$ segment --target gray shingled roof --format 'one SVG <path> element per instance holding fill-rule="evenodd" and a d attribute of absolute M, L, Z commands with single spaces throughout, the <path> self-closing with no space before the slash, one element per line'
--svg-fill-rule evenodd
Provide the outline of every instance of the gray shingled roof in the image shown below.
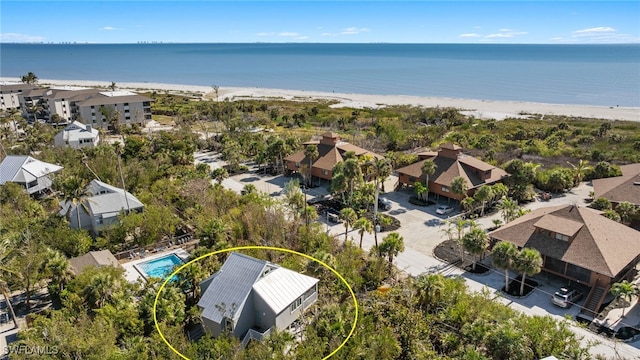
<path fill-rule="evenodd" d="M 117 260 L 109 250 L 102 250 L 100 251 L 93 251 L 81 256 L 69 259 L 69 261 L 73 271 L 76 275 L 82 272 L 85 267 L 91 266 L 100 267 L 105 266 L 122 267 Z"/>
<path fill-rule="evenodd" d="M 94 195 L 88 199 L 88 205 L 94 215 L 102 214 L 104 217 L 115 216 L 123 210 L 127 209 L 127 202 L 125 199 L 125 192 L 123 189 L 112 186 L 98 180 L 94 180 L 87 186 L 87 192 Z M 128 192 L 126 192 L 129 208 L 130 210 L 142 208 L 144 206 L 135 196 Z M 99 194 L 102 192 L 106 192 L 107 193 Z"/>
<path fill-rule="evenodd" d="M 263 271 L 267 265 L 267 261 L 256 259 L 233 251 L 225 262 L 215 278 L 210 284 L 197 305 L 203 309 L 202 317 L 218 323 L 222 322 L 223 313 L 217 306 L 224 303 L 227 314 L 226 317 L 236 320 L 240 314 L 246 300 L 250 294 L 254 283 L 262 276 Z M 235 312 L 231 315 L 231 311 L 235 306 Z"/>

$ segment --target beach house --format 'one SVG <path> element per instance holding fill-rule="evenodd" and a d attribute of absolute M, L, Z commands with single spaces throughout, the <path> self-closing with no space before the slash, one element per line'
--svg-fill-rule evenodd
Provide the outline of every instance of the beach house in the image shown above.
<path fill-rule="evenodd" d="M 0 164 L 0 185 L 10 182 L 14 182 L 24 187 L 29 194 L 35 194 L 50 190 L 52 183 L 51 175 L 64 167 L 41 161 L 30 156 L 22 155 L 7 155 Z"/>
<path fill-rule="evenodd" d="M 331 180 L 333 176 L 332 171 L 334 166 L 339 162 L 343 161 L 343 155 L 349 151 L 353 151 L 357 157 L 365 155 L 369 155 L 376 158 L 382 158 L 382 156 L 341 140 L 338 134 L 331 132 L 323 133 L 320 139 L 303 143 L 304 146 L 311 145 L 316 145 L 318 150 L 318 157 L 314 159 L 309 159 L 305 154 L 304 150 L 292 154 L 284 158 L 285 166 L 285 170 L 289 173 L 299 172 L 303 165 L 309 165 L 309 161 L 311 160 L 311 176 L 320 179 Z"/>
<path fill-rule="evenodd" d="M 613 283 L 631 279 L 635 273 L 635 268 L 640 258 L 640 232 L 603 216 L 601 211 L 570 204 L 561 205 L 536 209 L 490 233 L 491 242 L 504 241 L 512 243 L 519 248 L 533 248 L 540 252 L 544 260 L 542 271 L 565 279 L 569 282 L 586 285 L 591 289 L 582 311 L 591 317 L 596 313 Z"/>
<path fill-rule="evenodd" d="M 99 267 L 110 266 L 117 268 L 122 268 L 119 262 L 109 250 L 102 250 L 100 251 L 92 251 L 80 256 L 69 259 L 70 267 L 73 274 L 76 275 L 80 274 L 85 268 L 93 266 L 99 268 Z"/>
<path fill-rule="evenodd" d="M 202 311 L 202 321 L 206 331 L 215 337 L 224 332 L 228 332 L 241 339 L 244 346 L 251 339 L 260 340 L 274 329 L 283 330 L 290 326 L 308 308 L 318 299 L 318 279 L 301 274 L 272 263 L 235 252 L 232 252 L 218 272 L 201 283 L 202 296 L 197 305 Z"/>
<path fill-rule="evenodd" d="M 593 180 L 594 193 L 596 198 L 603 197 L 607 199 L 612 203 L 614 207 L 619 203 L 625 201 L 632 203 L 636 206 L 640 206 L 640 163 L 619 166 L 623 175 L 621 176 Z"/>
<path fill-rule="evenodd" d="M 54 145 L 57 147 L 69 147 L 73 148 L 92 147 L 98 146 L 99 138 L 99 131 L 95 129 L 89 124 L 85 124 L 75 121 L 68 125 L 61 131 L 56 134 L 54 138 Z"/>
<path fill-rule="evenodd" d="M 493 184 L 502 180 L 509 176 L 504 170 L 473 157 L 462 153 L 462 148 L 453 144 L 443 144 L 437 152 L 423 152 L 418 154 L 419 161 L 407 166 L 397 169 L 400 184 L 412 186 L 417 182 L 425 183 L 426 177 L 422 172 L 422 167 L 425 161 L 430 160 L 435 164 L 435 172 L 429 176 L 428 186 L 430 194 L 438 197 L 443 196 L 451 199 L 460 200 L 467 196 L 472 196 L 480 186 Z M 453 194 L 452 189 L 452 180 L 457 177 L 462 177 L 466 183 L 468 189 L 467 194 Z"/>
<path fill-rule="evenodd" d="M 103 228 L 117 222 L 119 213 L 128 213 L 132 211 L 143 211 L 144 205 L 134 196 L 130 193 L 120 188 L 115 187 L 98 180 L 94 180 L 89 183 L 85 190 L 85 196 L 78 198 L 76 202 L 66 201 L 61 204 L 60 215 L 68 217 L 70 227 L 75 228 L 82 228 L 88 230 L 94 234 L 98 234 Z"/>

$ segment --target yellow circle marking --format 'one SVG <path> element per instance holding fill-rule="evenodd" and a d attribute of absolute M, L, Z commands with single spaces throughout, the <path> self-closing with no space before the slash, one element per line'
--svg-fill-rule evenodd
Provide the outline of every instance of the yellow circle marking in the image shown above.
<path fill-rule="evenodd" d="M 205 258 L 222 253 L 240 250 L 247 250 L 256 249 L 280 251 L 289 253 L 301 256 L 320 264 L 335 274 L 346 286 L 349 291 L 352 298 L 355 310 L 354 322 L 349 333 L 343 342 L 334 350 L 321 360 L 328 359 L 340 350 L 348 341 L 355 331 L 358 319 L 358 311 L 359 309 L 357 299 L 351 287 L 341 274 L 331 267 L 322 261 L 306 254 L 285 248 L 266 246 L 241 246 L 220 250 L 206 254 L 192 260 L 181 266 L 166 278 L 160 287 L 155 298 L 152 312 L 155 326 L 160 336 L 170 349 L 185 360 L 190 360 L 176 349 L 169 343 L 160 329 L 157 318 L 157 304 L 160 296 L 165 286 L 172 277 L 176 275 L 186 267 L 193 263 Z"/>

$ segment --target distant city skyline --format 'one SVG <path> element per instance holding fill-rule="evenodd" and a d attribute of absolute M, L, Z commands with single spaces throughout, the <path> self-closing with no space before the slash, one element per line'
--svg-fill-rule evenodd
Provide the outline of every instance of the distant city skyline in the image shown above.
<path fill-rule="evenodd" d="M 640 2 L 636 1 L 498 1 L 494 2 L 474 1 L 410 1 L 406 2 L 392 1 L 184 1 L 4 1 L 0 5 L 0 42 L 55 43 L 128 43 L 151 42 L 176 43 L 251 43 L 256 42 L 279 43 L 477 43 L 561 44 L 640 43 Z"/>

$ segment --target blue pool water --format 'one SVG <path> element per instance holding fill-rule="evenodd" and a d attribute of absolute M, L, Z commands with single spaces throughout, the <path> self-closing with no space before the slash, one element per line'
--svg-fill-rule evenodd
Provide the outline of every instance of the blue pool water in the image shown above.
<path fill-rule="evenodd" d="M 177 255 L 172 253 L 166 256 L 156 259 L 138 264 L 137 266 L 145 273 L 147 277 L 154 277 L 163 279 L 167 276 L 172 273 L 175 266 L 184 264 L 183 262 Z"/>

